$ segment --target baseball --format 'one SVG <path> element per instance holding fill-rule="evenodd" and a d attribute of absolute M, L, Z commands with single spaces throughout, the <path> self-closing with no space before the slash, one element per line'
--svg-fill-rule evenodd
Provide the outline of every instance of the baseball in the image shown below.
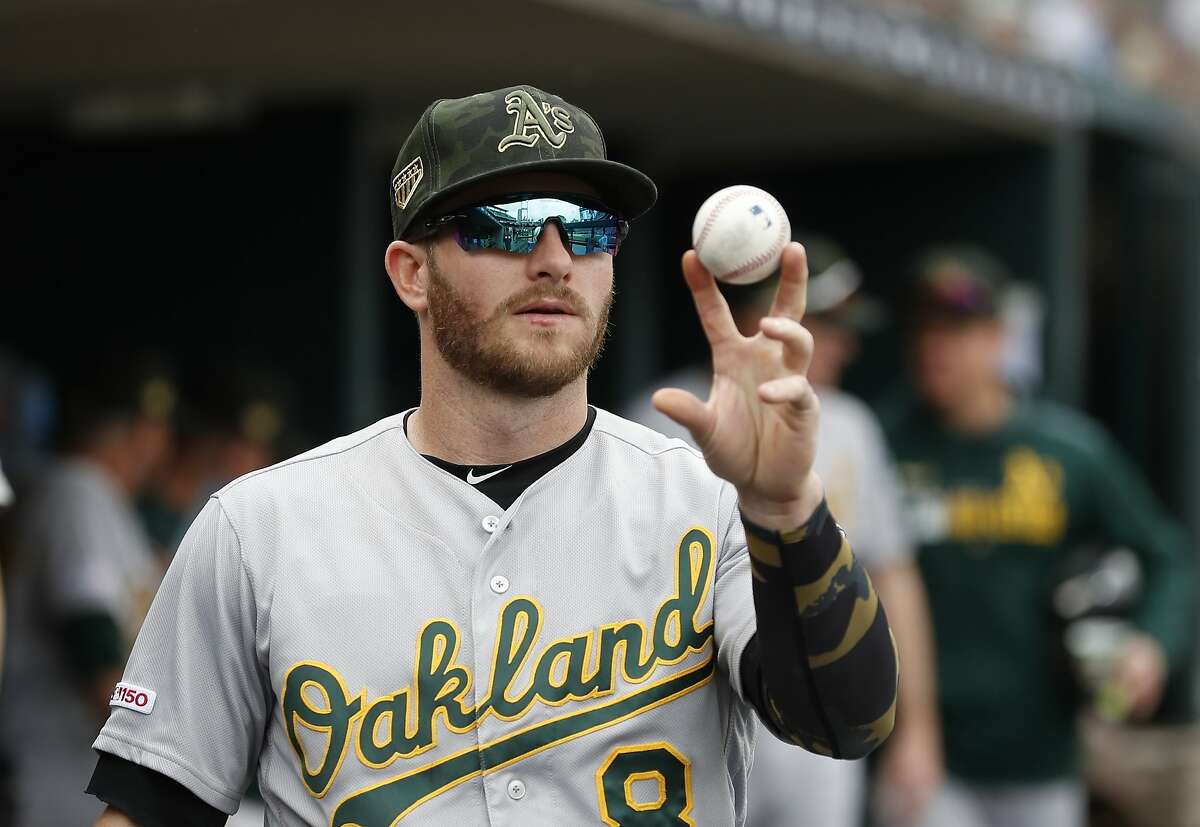
<path fill-rule="evenodd" d="M 701 205 L 694 221 L 692 235 L 693 245 L 701 262 L 716 279 L 731 284 L 749 284 L 762 280 L 777 270 L 783 249 L 791 238 L 790 222 L 786 213 L 778 201 L 766 191 L 752 186 L 738 185 L 717 191 Z"/>

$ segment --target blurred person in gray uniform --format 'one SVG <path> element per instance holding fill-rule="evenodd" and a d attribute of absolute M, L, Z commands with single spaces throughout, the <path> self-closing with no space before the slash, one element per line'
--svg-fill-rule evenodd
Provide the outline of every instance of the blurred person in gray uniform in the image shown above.
<path fill-rule="evenodd" d="M 113 369 L 93 367 L 83 379 L 65 386 L 61 438 L 62 456 L 45 473 L 14 516 L 9 570 L 10 622 L 3 691 L 0 695 L 0 743 L 13 766 L 17 827 L 57 827 L 90 823 L 100 814 L 103 805 L 82 792 L 96 759 L 90 745 L 107 714 L 109 698 L 163 572 L 132 507 L 132 500 L 170 449 L 170 415 L 175 403 L 175 387 L 164 372 L 126 362 Z"/>
<path fill-rule="evenodd" d="M 943 776 L 941 742 L 933 682 L 931 630 L 924 593 L 900 511 L 900 490 L 881 429 L 871 410 L 857 398 L 838 389 L 844 371 L 858 354 L 860 335 L 877 329 L 885 322 L 886 308 L 860 290 L 862 277 L 858 268 L 839 246 L 822 238 L 803 238 L 811 269 L 805 325 L 815 340 L 808 376 L 820 399 L 822 414 L 816 461 L 831 509 L 845 517 L 845 530 L 854 536 L 856 553 L 868 568 L 891 620 L 902 662 L 896 729 L 882 750 L 877 802 L 899 824 L 917 817 L 939 787 Z M 865 762 L 827 761 L 772 738 L 758 738 L 751 784 L 749 827 L 856 827 L 861 823 L 867 791 Z M 754 331 L 770 308 L 774 279 L 730 294 L 735 320 L 741 331 Z M 670 436 L 690 441 L 688 433 L 652 407 L 650 389 L 629 404 L 622 414 Z M 697 363 L 653 384 L 685 388 L 704 399 L 712 379 L 711 366 Z"/>

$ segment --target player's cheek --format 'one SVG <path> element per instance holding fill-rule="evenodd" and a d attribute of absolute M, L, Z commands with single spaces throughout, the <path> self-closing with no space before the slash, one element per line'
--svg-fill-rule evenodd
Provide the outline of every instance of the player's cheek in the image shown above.
<path fill-rule="evenodd" d="M 601 315 L 606 304 L 611 304 L 615 298 L 614 291 L 614 283 L 613 258 L 605 253 L 586 257 L 595 260 L 590 263 L 594 271 L 589 280 L 593 287 L 592 293 L 589 297 L 589 304 L 594 318 Z"/>

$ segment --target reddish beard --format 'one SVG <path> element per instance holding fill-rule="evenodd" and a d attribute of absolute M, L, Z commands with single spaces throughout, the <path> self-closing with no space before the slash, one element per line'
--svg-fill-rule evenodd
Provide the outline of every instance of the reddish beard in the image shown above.
<path fill-rule="evenodd" d="M 486 318 L 476 315 L 461 295 L 441 274 L 431 250 L 428 261 L 430 275 L 428 297 L 433 336 L 440 353 L 450 366 L 478 384 L 507 395 L 529 398 L 540 398 L 552 395 L 590 370 L 601 354 L 607 334 L 613 294 L 609 293 L 598 313 L 594 315 L 578 294 L 561 284 L 534 284 L 506 299 Z M 595 326 L 591 339 L 560 355 L 553 340 L 564 334 L 552 329 L 533 330 L 533 336 L 546 341 L 547 349 L 531 356 L 504 339 L 501 327 L 517 309 L 540 299 L 555 299 L 566 302 L 585 326 Z"/>

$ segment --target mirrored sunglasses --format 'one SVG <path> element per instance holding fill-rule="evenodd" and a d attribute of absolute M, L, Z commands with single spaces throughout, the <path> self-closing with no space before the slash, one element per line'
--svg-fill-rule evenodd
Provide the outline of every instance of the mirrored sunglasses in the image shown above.
<path fill-rule="evenodd" d="M 628 231 L 628 223 L 599 203 L 587 199 L 557 195 L 520 194 L 500 196 L 486 203 L 458 209 L 451 213 L 426 221 L 421 237 L 430 235 L 445 227 L 453 227 L 455 240 L 464 251 L 473 251 L 489 249 L 524 254 L 534 249 L 548 221 L 558 224 L 565 245 L 574 256 L 600 252 L 615 256 Z"/>

